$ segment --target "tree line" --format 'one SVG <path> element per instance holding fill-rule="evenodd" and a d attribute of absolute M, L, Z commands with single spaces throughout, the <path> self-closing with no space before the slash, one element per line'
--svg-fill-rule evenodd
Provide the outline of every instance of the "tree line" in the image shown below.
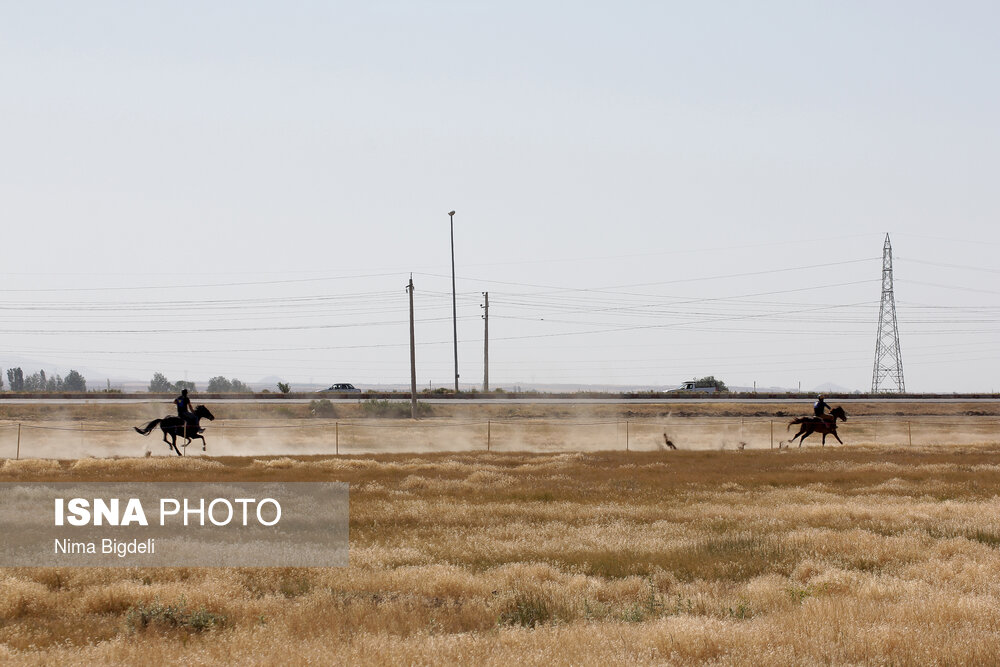
<path fill-rule="evenodd" d="M 43 369 L 27 377 L 20 367 L 7 369 L 6 374 L 9 390 L 15 392 L 87 392 L 86 381 L 83 375 L 75 370 L 71 370 L 64 379 L 58 374 L 49 377 Z M 0 375 L 0 389 L 3 389 L 2 375 Z"/>
<path fill-rule="evenodd" d="M 184 389 L 193 392 L 197 390 L 195 383 L 181 380 L 172 383 L 164 374 L 158 372 L 153 375 L 148 388 L 149 393 L 162 393 L 179 392 Z M 210 393 L 252 393 L 252 389 L 245 383 L 235 378 L 230 379 L 223 376 L 217 376 L 210 379 L 206 391 Z"/>
<path fill-rule="evenodd" d="M 720 392 L 725 392 L 729 391 L 727 385 L 722 381 L 717 379 L 713 376 L 706 376 L 694 381 L 696 388 L 704 388 L 713 387 Z"/>

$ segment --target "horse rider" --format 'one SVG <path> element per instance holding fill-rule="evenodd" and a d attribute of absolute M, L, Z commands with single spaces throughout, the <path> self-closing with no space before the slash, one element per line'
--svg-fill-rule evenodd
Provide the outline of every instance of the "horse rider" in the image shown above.
<path fill-rule="evenodd" d="M 173 402 L 177 408 L 178 417 L 182 419 L 185 425 L 185 438 L 189 425 L 194 423 L 195 416 L 191 409 L 191 402 L 188 396 L 188 391 L 186 388 L 182 390 L 181 395 L 175 398 Z"/>
<path fill-rule="evenodd" d="M 825 415 L 825 410 L 832 410 L 831 406 L 825 402 L 823 395 L 819 395 L 816 401 L 813 406 L 814 414 L 817 418 L 823 419 Z"/>

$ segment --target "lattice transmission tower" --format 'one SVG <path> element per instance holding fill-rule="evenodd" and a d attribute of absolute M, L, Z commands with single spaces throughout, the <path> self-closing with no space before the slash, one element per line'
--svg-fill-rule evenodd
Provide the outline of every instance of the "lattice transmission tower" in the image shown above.
<path fill-rule="evenodd" d="M 902 364 L 893 289 L 892 250 L 889 235 L 886 234 L 883 252 L 882 291 L 871 393 L 888 392 L 905 392 Z"/>

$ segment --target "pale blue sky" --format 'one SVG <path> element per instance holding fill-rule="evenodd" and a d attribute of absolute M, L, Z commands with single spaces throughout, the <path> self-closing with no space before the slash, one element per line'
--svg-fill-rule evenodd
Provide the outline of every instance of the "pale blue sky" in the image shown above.
<path fill-rule="evenodd" d="M 490 290 L 493 383 L 554 382 L 674 385 L 692 375 L 716 374 L 731 384 L 870 386 L 883 236 L 890 231 L 896 251 L 897 296 L 907 388 L 930 391 L 992 390 L 1000 368 L 997 157 L 1000 153 L 997 8 L 993 3 L 863 2 L 553 3 L 99 3 L 0 3 L 0 199 L 5 223 L 3 289 L 1 296 L 0 351 L 46 361 L 56 372 L 85 366 L 115 377 L 234 375 L 248 381 L 274 374 L 296 382 L 404 382 L 408 379 L 404 282 L 412 271 L 417 287 L 420 382 L 448 385 L 452 374 L 447 211 L 455 208 L 462 380 L 478 384 L 482 376 L 480 292 Z"/>

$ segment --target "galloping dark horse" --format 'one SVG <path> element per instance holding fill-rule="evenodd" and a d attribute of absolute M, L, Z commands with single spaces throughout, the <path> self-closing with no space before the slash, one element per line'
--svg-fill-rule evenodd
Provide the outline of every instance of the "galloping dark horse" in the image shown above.
<path fill-rule="evenodd" d="M 800 425 L 799 431 L 789 442 L 793 441 L 800 436 L 799 446 L 800 448 L 803 440 L 814 432 L 822 434 L 822 445 L 825 446 L 825 435 L 832 434 L 841 445 L 843 442 L 839 437 L 837 433 L 837 420 L 847 421 L 847 417 L 842 407 L 839 406 L 832 409 L 829 415 L 825 415 L 821 417 L 805 417 L 797 418 L 791 421 L 786 429 L 795 424 Z"/>
<path fill-rule="evenodd" d="M 203 405 L 198 405 L 194 411 L 195 419 L 191 422 L 186 423 L 182 418 L 175 416 L 169 416 L 162 419 L 155 419 L 142 428 L 134 427 L 137 433 L 147 436 L 158 424 L 163 432 L 163 439 L 178 455 L 182 455 L 176 444 L 178 436 L 183 437 L 187 440 L 182 446 L 186 448 L 191 443 L 192 439 L 201 439 L 203 444 L 203 451 L 206 451 L 206 441 L 200 433 L 200 419 L 203 417 L 214 421 L 214 415 Z M 172 436 L 172 441 L 167 440 L 168 435 Z"/>

